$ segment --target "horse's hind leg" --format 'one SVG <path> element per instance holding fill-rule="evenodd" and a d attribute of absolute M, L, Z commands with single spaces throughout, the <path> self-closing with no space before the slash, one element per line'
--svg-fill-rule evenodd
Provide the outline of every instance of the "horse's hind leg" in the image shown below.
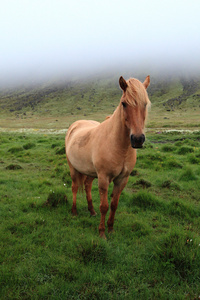
<path fill-rule="evenodd" d="M 80 187 L 83 191 L 83 184 L 85 180 L 85 175 L 84 175 L 80 173 L 75 169 L 74 168 L 68 160 L 68 162 L 70 169 L 70 173 L 72 180 L 72 190 L 73 198 L 72 213 L 73 215 L 77 215 L 76 200 L 78 189 L 80 189 Z"/>
<path fill-rule="evenodd" d="M 90 212 L 91 216 L 96 216 L 96 213 L 93 207 L 92 198 L 91 192 L 92 186 L 92 185 L 94 178 L 92 177 L 87 176 L 85 182 L 84 182 L 86 194 L 86 196 L 88 204 L 88 209 Z"/>
<path fill-rule="evenodd" d="M 77 181 L 72 179 L 72 188 L 73 198 L 72 213 L 74 216 L 77 215 L 76 200 L 76 198 L 78 190 L 78 185 Z"/>
<path fill-rule="evenodd" d="M 76 198 L 78 190 L 84 191 L 83 190 L 83 185 L 86 178 L 86 176 L 80 173 L 74 169 L 72 173 L 71 171 L 72 183 L 72 188 L 73 198 L 72 213 L 73 215 L 77 215 L 76 202 Z"/>

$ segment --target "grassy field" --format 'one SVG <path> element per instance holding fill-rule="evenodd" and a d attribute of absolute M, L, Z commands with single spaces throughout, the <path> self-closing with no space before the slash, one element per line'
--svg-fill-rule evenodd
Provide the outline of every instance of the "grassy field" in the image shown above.
<path fill-rule="evenodd" d="M 95 179 L 93 190 L 94 207 L 98 214 L 90 218 L 84 194 L 79 194 L 77 202 L 78 217 L 71 216 L 72 197 L 70 176 L 64 152 L 64 134 L 57 135 L 20 133 L 1 133 L 0 138 L 0 284 L 0 299 L 194 299 L 198 299 L 200 295 L 200 194 L 200 130 L 193 133 L 168 132 L 152 130 L 147 132 L 147 140 L 144 149 L 138 150 L 138 157 L 136 167 L 132 173 L 126 188 L 121 195 L 115 221 L 115 233 L 107 236 L 107 242 L 98 237 L 98 228 L 100 220 L 98 186 Z"/>
<path fill-rule="evenodd" d="M 107 236 L 107 242 L 98 237 L 98 228 L 100 220 L 98 186 L 97 180 L 94 181 L 92 192 L 97 217 L 90 217 L 84 193 L 78 195 L 77 201 L 78 217 L 71 216 L 72 197 L 70 176 L 64 151 L 64 133 L 70 124 L 77 119 L 92 119 L 100 121 L 113 112 L 119 102 L 121 94 L 118 84 L 118 76 L 98 77 L 84 81 L 69 81 L 0 89 L 0 250 L 0 299 L 161 299 L 198 299 L 200 295 L 200 231 L 199 227 L 200 217 L 200 123 L 199 119 L 200 79 L 183 77 L 161 78 L 151 76 L 151 83 L 148 93 L 153 106 L 149 112 L 147 138 L 144 149 L 138 150 L 138 159 L 127 186 L 121 195 L 115 221 L 115 233 Z M 167 129 L 190 129 L 194 132 L 163 131 Z M 109 194 L 113 191 L 111 184 Z M 146 75 L 137 78 L 144 79 Z"/>

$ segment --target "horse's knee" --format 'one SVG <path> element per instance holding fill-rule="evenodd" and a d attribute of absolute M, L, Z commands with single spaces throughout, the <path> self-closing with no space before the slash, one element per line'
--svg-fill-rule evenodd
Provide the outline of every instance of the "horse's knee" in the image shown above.
<path fill-rule="evenodd" d="M 108 191 L 108 188 L 106 187 L 99 186 L 99 192 L 100 196 L 107 195 Z"/>
<path fill-rule="evenodd" d="M 109 208 L 109 207 L 108 203 L 102 203 L 104 204 L 100 204 L 100 210 L 101 214 L 106 214 Z"/>

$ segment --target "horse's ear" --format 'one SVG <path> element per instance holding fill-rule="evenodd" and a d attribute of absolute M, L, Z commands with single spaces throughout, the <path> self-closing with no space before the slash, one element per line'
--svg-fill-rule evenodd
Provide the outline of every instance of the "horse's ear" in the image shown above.
<path fill-rule="evenodd" d="M 125 79 L 121 76 L 119 79 L 119 84 L 122 90 L 125 92 L 128 86 Z"/>
<path fill-rule="evenodd" d="M 146 89 L 147 89 L 150 83 L 150 76 L 148 75 L 143 83 L 143 84 L 145 88 Z"/>

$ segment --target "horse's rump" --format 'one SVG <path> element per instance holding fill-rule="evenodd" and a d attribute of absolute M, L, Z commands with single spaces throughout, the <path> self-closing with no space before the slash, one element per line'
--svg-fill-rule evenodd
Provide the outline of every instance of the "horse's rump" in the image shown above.
<path fill-rule="evenodd" d="M 65 141 L 66 153 L 68 160 L 75 169 L 81 173 L 87 175 L 96 177 L 97 176 L 92 161 L 92 154 L 91 156 L 92 150 L 93 138 L 92 134 L 94 129 L 101 123 L 94 121 L 81 120 L 74 123 L 69 127 L 66 137 Z"/>

